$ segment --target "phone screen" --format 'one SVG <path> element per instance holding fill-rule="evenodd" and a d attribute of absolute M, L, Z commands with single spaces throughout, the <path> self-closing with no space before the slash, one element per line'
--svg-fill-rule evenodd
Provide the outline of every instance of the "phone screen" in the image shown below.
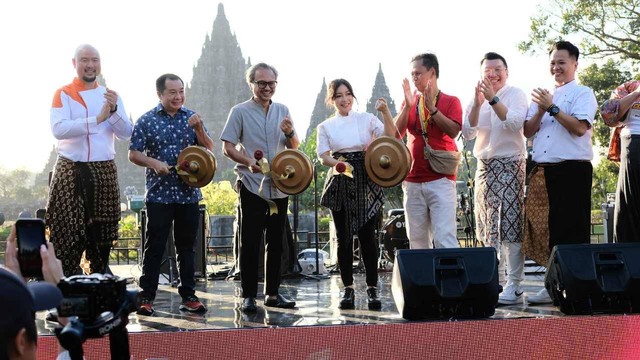
<path fill-rule="evenodd" d="M 46 243 L 45 234 L 45 225 L 43 221 L 39 219 L 18 219 L 16 222 L 16 231 L 18 247 L 18 259 L 21 272 L 24 277 L 35 277 L 42 278 L 42 262 L 40 254 L 40 246 Z"/>

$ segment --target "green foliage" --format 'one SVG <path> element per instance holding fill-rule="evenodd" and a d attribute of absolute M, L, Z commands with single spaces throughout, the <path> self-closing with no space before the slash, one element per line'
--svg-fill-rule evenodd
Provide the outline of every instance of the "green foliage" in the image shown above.
<path fill-rule="evenodd" d="M 132 214 L 122 217 L 119 223 L 119 237 L 123 238 L 126 237 L 139 237 L 140 235 L 136 216 Z"/>
<path fill-rule="evenodd" d="M 329 231 L 330 229 L 330 223 L 332 220 L 331 216 L 323 216 L 325 217 L 320 217 L 318 220 L 318 231 Z"/>
<path fill-rule="evenodd" d="M 603 158 L 594 169 L 592 182 L 591 203 L 592 210 L 600 208 L 600 205 L 606 201 L 606 193 L 615 193 L 618 179 L 619 166 L 615 163 L 604 158 Z"/>
<path fill-rule="evenodd" d="M 632 64 L 640 61 L 640 13 L 640 2 L 636 0 L 551 0 L 546 4 L 539 5 L 535 15 L 531 19 L 529 39 L 519 43 L 519 49 L 524 52 L 534 52 L 541 49 L 546 51 L 552 42 L 568 36 L 579 36 L 582 40 L 579 47 L 584 55 L 599 58 L 614 56 L 624 61 L 629 60 Z"/>
<path fill-rule="evenodd" d="M 39 208 L 44 208 L 46 203 L 47 193 L 47 189 L 46 185 L 33 185 L 35 174 L 29 171 L 22 169 L 7 171 L 0 167 L 0 209 L 4 214 L 6 219 L 16 219 L 19 213 L 25 209 L 33 213 Z"/>
<path fill-rule="evenodd" d="M 213 182 L 202 188 L 203 200 L 209 214 L 216 215 L 234 215 L 236 211 L 238 195 L 237 194 L 232 187 L 230 182 L 225 180 L 226 181 Z"/>
<path fill-rule="evenodd" d="M 312 133 L 299 145 L 299 150 L 306 154 L 315 166 L 317 170 L 317 189 L 318 203 L 319 203 L 325 181 L 328 168 L 318 163 L 316 153 L 317 129 L 314 129 Z M 314 186 L 316 185 L 313 179 L 306 191 L 298 195 L 299 208 L 301 213 L 310 212 L 315 211 L 314 198 Z M 326 212 L 327 211 L 318 204 L 318 210 Z"/>
<path fill-rule="evenodd" d="M 616 87 L 632 78 L 630 73 L 621 62 L 608 59 L 607 62 L 600 66 L 594 63 L 582 70 L 578 77 L 581 84 L 585 85 L 593 89 L 598 103 L 601 104 L 605 101 L 610 98 L 611 93 Z M 606 126 L 598 113 L 593 128 L 593 144 L 606 148 L 608 147 L 610 134 L 610 128 Z"/>

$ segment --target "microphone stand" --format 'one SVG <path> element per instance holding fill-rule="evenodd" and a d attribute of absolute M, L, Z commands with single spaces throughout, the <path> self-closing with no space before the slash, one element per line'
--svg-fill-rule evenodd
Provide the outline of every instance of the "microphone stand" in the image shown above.
<path fill-rule="evenodd" d="M 315 258 L 316 262 L 315 266 L 315 270 L 312 275 L 302 274 L 307 278 L 318 280 L 326 279 L 330 278 L 328 274 L 321 274 L 319 271 L 319 247 L 318 208 L 317 183 L 317 164 L 315 160 L 313 163 L 313 171 L 314 193 L 314 231 Z"/>
<path fill-rule="evenodd" d="M 464 230 L 468 237 L 467 241 L 467 245 L 470 239 L 473 247 L 478 247 L 478 242 L 476 234 L 475 222 L 474 213 L 475 215 L 474 204 L 474 180 L 471 174 L 469 162 L 467 154 L 467 145 L 470 143 L 463 138 L 462 137 L 463 145 L 463 151 L 464 161 L 466 169 L 467 175 L 467 184 L 468 194 L 467 209 L 463 209 L 467 222 L 467 226 Z"/>

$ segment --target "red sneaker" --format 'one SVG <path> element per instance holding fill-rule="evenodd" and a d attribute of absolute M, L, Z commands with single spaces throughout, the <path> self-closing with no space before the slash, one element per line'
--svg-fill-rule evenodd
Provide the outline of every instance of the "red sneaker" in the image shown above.
<path fill-rule="evenodd" d="M 206 312 L 207 310 L 205 306 L 200 301 L 197 296 L 193 295 L 192 295 L 185 298 L 184 297 L 179 309 L 191 312 Z"/>
<path fill-rule="evenodd" d="M 150 316 L 154 313 L 153 304 L 153 300 L 146 298 L 140 298 L 138 302 L 138 307 L 137 314 L 139 315 L 143 315 Z"/>

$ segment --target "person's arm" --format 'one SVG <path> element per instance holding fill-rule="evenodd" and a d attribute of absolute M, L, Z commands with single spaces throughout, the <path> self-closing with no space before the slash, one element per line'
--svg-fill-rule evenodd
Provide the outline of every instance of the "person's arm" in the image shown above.
<path fill-rule="evenodd" d="M 256 159 L 250 158 L 236 148 L 235 144 L 228 141 L 223 141 L 223 153 L 230 159 L 239 164 L 246 166 L 253 173 L 261 173 L 261 168 L 257 163 Z"/>
<path fill-rule="evenodd" d="M 105 120 L 108 122 L 117 138 L 123 140 L 129 140 L 132 134 L 133 128 L 133 123 L 129 118 L 124 107 L 122 100 L 116 93 L 108 89 L 105 97 L 112 92 L 112 93 L 116 94 L 117 99 L 115 107 L 111 108 L 109 117 Z"/>
<path fill-rule="evenodd" d="M 590 128 L 589 122 L 585 119 L 578 119 L 572 115 L 568 114 L 561 110 L 554 118 L 568 131 L 572 134 L 579 137 L 583 136 Z M 542 116 L 553 104 L 553 94 L 550 93 L 545 89 L 538 88 L 533 90 L 532 94 L 532 101 L 538 104 L 538 113 L 542 112 L 539 119 L 541 120 Z M 536 132 L 539 128 L 539 122 L 536 130 Z"/>
<path fill-rule="evenodd" d="M 382 114 L 384 127 L 384 135 L 391 137 L 396 137 L 396 129 L 393 118 L 388 107 L 386 100 L 383 98 L 379 98 L 376 103 L 376 110 Z"/>
<path fill-rule="evenodd" d="M 446 116 L 440 111 L 437 108 L 432 101 L 428 101 L 425 98 L 425 106 L 431 115 L 431 121 L 436 125 L 447 135 L 453 139 L 458 135 L 461 129 L 461 124 L 450 118 Z M 450 106 L 456 106 L 459 108 L 458 111 L 461 122 L 462 111 L 459 102 L 456 97 L 457 103 Z"/>
<path fill-rule="evenodd" d="M 157 174 L 161 175 L 165 175 L 169 174 L 170 169 L 167 163 L 154 158 L 148 156 L 142 152 L 136 150 L 130 149 L 128 155 L 129 161 L 139 166 L 153 169 Z"/>
<path fill-rule="evenodd" d="M 333 167 L 339 163 L 341 162 L 335 159 L 330 155 L 330 151 L 326 151 L 318 156 L 319 159 L 321 164 L 328 167 Z"/>
<path fill-rule="evenodd" d="M 100 113 L 96 116 L 85 116 L 73 119 L 71 117 L 71 107 L 69 103 L 72 99 L 60 89 L 55 93 L 50 113 L 50 127 L 53 135 L 56 139 L 61 140 L 68 139 L 97 132 L 97 125 L 106 120 L 111 115 L 111 106 L 106 100 L 102 106 Z"/>
<path fill-rule="evenodd" d="M 622 119 L 627 113 L 633 104 L 640 99 L 640 86 L 626 96 L 620 99 L 617 117 L 618 120 L 622 120 Z"/>
<path fill-rule="evenodd" d="M 280 124 L 280 128 L 284 135 L 286 140 L 285 144 L 287 149 L 297 149 L 300 142 L 296 132 L 294 128 L 293 123 L 290 116 L 286 115 Z"/>
<path fill-rule="evenodd" d="M 213 141 L 207 132 L 205 128 L 202 120 L 200 116 L 195 112 L 188 120 L 188 125 L 195 130 L 197 144 L 206 148 L 211 151 L 215 150 L 214 149 L 214 143 Z"/>
<path fill-rule="evenodd" d="M 403 138 L 407 130 L 409 114 L 414 105 L 413 102 L 413 97 L 410 89 L 409 80 L 405 78 L 403 81 L 404 105 L 394 119 L 395 126 L 399 132 L 395 135 L 398 139 Z"/>

